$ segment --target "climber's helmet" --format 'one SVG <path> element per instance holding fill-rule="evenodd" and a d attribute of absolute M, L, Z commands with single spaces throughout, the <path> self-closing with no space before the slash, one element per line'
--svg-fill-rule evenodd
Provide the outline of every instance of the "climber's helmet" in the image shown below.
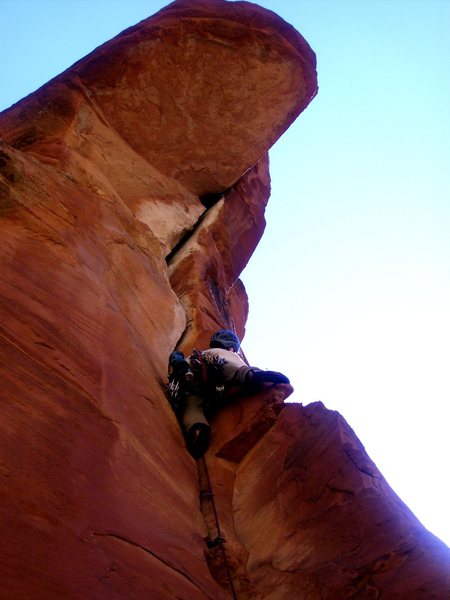
<path fill-rule="evenodd" d="M 228 350 L 229 348 L 233 348 L 236 353 L 239 349 L 240 345 L 240 341 L 236 334 L 232 330 L 223 329 L 218 331 L 213 334 L 210 340 L 210 348 L 220 348 Z"/>

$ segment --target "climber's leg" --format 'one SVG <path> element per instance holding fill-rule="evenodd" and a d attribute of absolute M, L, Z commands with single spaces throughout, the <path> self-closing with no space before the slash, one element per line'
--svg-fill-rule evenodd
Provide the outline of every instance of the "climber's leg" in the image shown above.
<path fill-rule="evenodd" d="M 200 458 L 204 453 L 209 445 L 210 433 L 210 427 L 203 410 L 203 401 L 201 397 L 196 395 L 188 395 L 185 401 L 185 409 L 183 415 L 183 425 L 185 433 L 187 447 L 191 455 L 195 458 Z"/>
<path fill-rule="evenodd" d="M 186 443 L 188 450 L 192 456 L 196 459 L 200 458 L 206 451 L 209 445 L 210 437 L 210 426 L 203 423 L 195 423 L 189 430 L 186 435 Z"/>
<path fill-rule="evenodd" d="M 222 368 L 223 377 L 225 383 L 232 386 L 233 385 L 243 386 L 248 382 L 247 375 L 253 371 L 252 368 L 247 366 L 237 367 L 228 363 L 226 363 Z"/>
<path fill-rule="evenodd" d="M 281 384 L 289 384 L 290 382 L 288 378 L 283 374 L 278 372 L 272 371 L 265 371 L 257 369 L 254 369 L 248 377 L 248 382 L 255 384 L 266 383 Z"/>
<path fill-rule="evenodd" d="M 289 379 L 282 373 L 271 371 L 264 371 L 255 367 L 244 366 L 237 368 L 235 366 L 228 364 L 224 364 L 223 371 L 224 381 L 229 385 L 233 386 L 234 385 L 245 387 L 252 387 L 259 384 L 267 383 L 278 384 L 280 383 L 289 384 Z"/>
<path fill-rule="evenodd" d="M 209 426 L 208 420 L 206 418 L 203 409 L 203 401 L 201 397 L 196 395 L 187 395 L 185 401 L 185 407 L 182 418 L 185 431 L 188 432 L 192 426 L 198 423 L 201 423 Z"/>

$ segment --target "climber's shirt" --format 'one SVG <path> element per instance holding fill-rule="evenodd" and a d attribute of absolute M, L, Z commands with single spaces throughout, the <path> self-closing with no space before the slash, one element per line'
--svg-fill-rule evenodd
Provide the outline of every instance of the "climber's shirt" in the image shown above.
<path fill-rule="evenodd" d="M 243 366 L 247 366 L 240 356 L 236 353 L 225 349 L 219 348 L 210 348 L 202 351 L 202 355 L 206 357 L 211 356 L 216 356 L 226 361 L 226 363 L 236 368 L 239 368 Z"/>
<path fill-rule="evenodd" d="M 222 378 L 224 383 L 230 385 L 243 385 L 249 372 L 253 369 L 247 365 L 237 353 L 221 348 L 210 348 L 203 351 L 202 354 L 206 361 L 209 359 L 217 359 L 223 362 L 221 369 Z"/>

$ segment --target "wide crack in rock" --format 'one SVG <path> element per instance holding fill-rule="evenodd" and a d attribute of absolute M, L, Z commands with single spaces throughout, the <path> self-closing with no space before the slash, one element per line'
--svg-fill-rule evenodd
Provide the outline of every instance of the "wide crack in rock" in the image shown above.
<path fill-rule="evenodd" d="M 263 212 L 269 193 L 267 164 L 266 159 L 245 174 L 238 183 L 215 201 L 202 215 L 197 223 L 175 247 L 167 258 L 171 283 L 186 312 L 187 326 L 176 347 L 190 352 L 190 340 L 195 339 L 196 347 L 206 347 L 206 341 L 199 345 L 213 330 L 224 327 L 237 329 L 233 315 L 237 315 L 236 307 L 231 310 L 229 298 L 236 284 L 244 300 L 241 324 L 245 324 L 247 304 L 242 285 L 236 282 L 241 262 L 237 266 L 233 261 L 233 248 L 251 235 L 261 235 L 257 228 L 264 224 Z M 226 487 L 228 491 L 224 502 L 222 497 L 220 514 L 228 516 L 226 549 L 221 543 L 220 526 L 217 521 L 218 514 L 215 507 L 214 492 L 208 477 L 206 463 L 198 462 L 200 505 L 208 532 L 206 539 L 209 548 L 205 552 L 209 568 L 216 581 L 228 592 L 232 586 L 239 592 L 239 598 L 261 598 L 246 574 L 247 550 L 239 541 L 232 525 L 233 464 L 228 463 L 229 467 Z M 258 407 L 265 409 L 254 414 L 245 427 L 240 420 L 233 432 L 225 427 L 217 436 L 213 435 L 212 447 L 207 456 L 208 464 L 216 451 L 213 446 L 218 439 L 222 446 L 217 455 L 237 463 L 261 438 L 273 424 L 282 406 L 282 401 L 293 390 L 288 386 L 277 386 L 276 390 L 266 391 L 257 396 Z M 235 398 L 234 404 L 245 403 L 246 415 L 254 403 L 250 397 Z M 198 285 L 199 280 L 203 282 L 203 287 Z M 197 310 L 200 303 L 203 310 Z M 205 324 L 205 315 L 209 319 Z"/>

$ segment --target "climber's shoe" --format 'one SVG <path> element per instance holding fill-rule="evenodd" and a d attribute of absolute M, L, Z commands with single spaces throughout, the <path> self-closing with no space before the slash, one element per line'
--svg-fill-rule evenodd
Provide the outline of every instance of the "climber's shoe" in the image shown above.
<path fill-rule="evenodd" d="M 281 384 L 279 383 L 289 384 L 290 382 L 288 378 L 284 374 L 277 372 L 273 371 L 253 370 L 250 381 L 257 384 L 262 383 L 266 383 Z"/>
<path fill-rule="evenodd" d="M 186 435 L 186 442 L 188 450 L 195 459 L 201 458 L 208 448 L 210 439 L 210 427 L 204 423 L 195 423 L 189 430 Z"/>

